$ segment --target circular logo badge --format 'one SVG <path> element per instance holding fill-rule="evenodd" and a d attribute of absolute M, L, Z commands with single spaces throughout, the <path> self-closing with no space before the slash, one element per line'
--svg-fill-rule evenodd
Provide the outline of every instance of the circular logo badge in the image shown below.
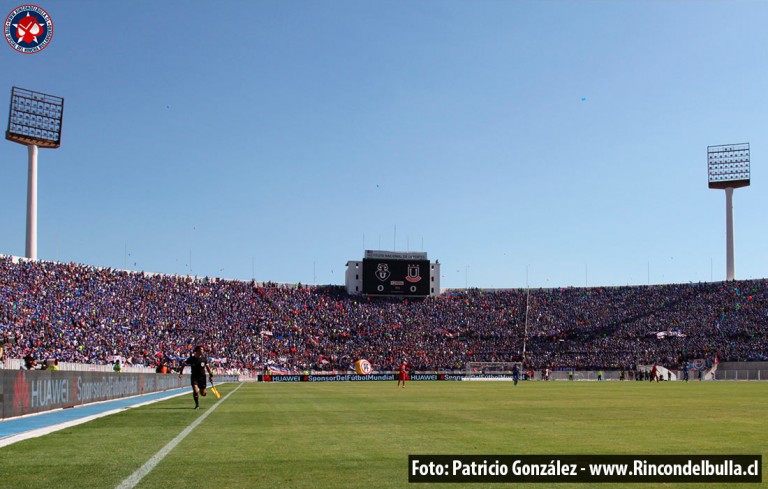
<path fill-rule="evenodd" d="M 32 5 L 22 5 L 13 10 L 6 18 L 4 28 L 5 37 L 10 46 L 21 53 L 29 54 L 36 53 L 44 49 L 49 43 L 53 34 L 53 23 L 47 12 L 38 6 Z"/>
<path fill-rule="evenodd" d="M 356 361 L 354 365 L 356 373 L 360 375 L 370 375 L 373 370 L 370 362 L 364 359 L 361 359 Z"/>

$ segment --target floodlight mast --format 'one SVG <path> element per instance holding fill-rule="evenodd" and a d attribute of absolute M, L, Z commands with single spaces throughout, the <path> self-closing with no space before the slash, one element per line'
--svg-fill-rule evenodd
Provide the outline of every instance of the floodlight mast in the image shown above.
<path fill-rule="evenodd" d="M 733 223 L 733 192 L 735 188 L 750 186 L 750 143 L 739 143 L 726 145 L 708 146 L 708 175 L 709 189 L 725 189 L 726 203 L 726 280 L 735 280 L 734 240 Z"/>
<path fill-rule="evenodd" d="M 37 169 L 38 146 L 33 144 L 27 145 L 28 151 L 28 177 L 27 200 L 27 229 L 25 249 L 25 257 L 32 259 L 37 259 Z"/>
<path fill-rule="evenodd" d="M 60 147 L 63 112 L 63 98 L 23 89 L 16 87 L 12 87 L 8 125 L 6 136 L 7 140 L 27 146 L 28 152 L 27 221 L 25 256 L 31 259 L 37 259 L 37 168 L 38 148 L 56 148 Z"/>

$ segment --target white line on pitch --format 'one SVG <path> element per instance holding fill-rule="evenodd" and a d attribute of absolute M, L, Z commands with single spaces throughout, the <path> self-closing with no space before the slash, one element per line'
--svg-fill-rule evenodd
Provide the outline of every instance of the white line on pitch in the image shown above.
<path fill-rule="evenodd" d="M 226 399 L 242 386 L 241 384 L 225 396 L 202 415 L 200 416 L 170 442 L 159 451 L 141 467 L 119 485 L 115 489 L 132 489 L 164 459 L 166 455 L 172 451 L 176 446 Z"/>
<path fill-rule="evenodd" d="M 92 415 L 74 419 L 53 425 L 35 429 L 1 438 L 0 439 L 0 448 L 25 440 L 42 436 L 64 429 L 86 423 L 92 420 L 107 416 L 130 409 L 136 408 L 166 400 L 179 396 L 188 394 L 186 391 L 170 395 L 167 397 L 155 399 L 109 410 Z M 75 407 L 70 409 L 77 409 L 88 406 L 111 402 L 120 399 L 112 399 L 108 401 L 100 401 Z M 25 416 L 35 416 L 50 413 L 50 411 Z M 136 396 L 138 400 L 141 396 Z"/>

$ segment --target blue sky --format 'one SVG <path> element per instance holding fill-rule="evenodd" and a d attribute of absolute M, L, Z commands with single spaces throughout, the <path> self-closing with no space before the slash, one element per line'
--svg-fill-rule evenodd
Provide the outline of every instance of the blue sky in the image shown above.
<path fill-rule="evenodd" d="M 22 55 L 3 42 L 0 46 L 0 116 L 4 129 L 12 85 L 65 97 L 62 147 L 39 154 L 38 258 L 166 273 L 291 282 L 343 284 L 346 261 L 361 259 L 364 249 L 424 251 L 442 263 L 442 287 L 544 287 L 679 283 L 725 279 L 725 192 L 707 189 L 706 146 L 750 142 L 752 186 L 734 192 L 736 278 L 768 278 L 764 148 L 768 148 L 768 2 L 756 1 L 226 1 L 113 2 L 44 0 L 36 3 L 50 14 L 55 28 L 50 45 L 39 54 Z M 23 256 L 26 224 L 26 148 L 3 139 L 0 146 L 0 253 Z M 0 17 L 4 18 L 20 3 L 0 0 Z"/>

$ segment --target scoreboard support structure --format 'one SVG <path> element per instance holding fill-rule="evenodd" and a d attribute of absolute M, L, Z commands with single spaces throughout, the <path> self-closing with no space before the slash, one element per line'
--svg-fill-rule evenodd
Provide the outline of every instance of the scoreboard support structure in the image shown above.
<path fill-rule="evenodd" d="M 440 262 L 430 263 L 426 252 L 403 252 L 372 250 L 366 250 L 362 261 L 348 261 L 345 282 L 347 293 L 354 295 L 418 297 L 436 296 L 440 294 Z"/>

